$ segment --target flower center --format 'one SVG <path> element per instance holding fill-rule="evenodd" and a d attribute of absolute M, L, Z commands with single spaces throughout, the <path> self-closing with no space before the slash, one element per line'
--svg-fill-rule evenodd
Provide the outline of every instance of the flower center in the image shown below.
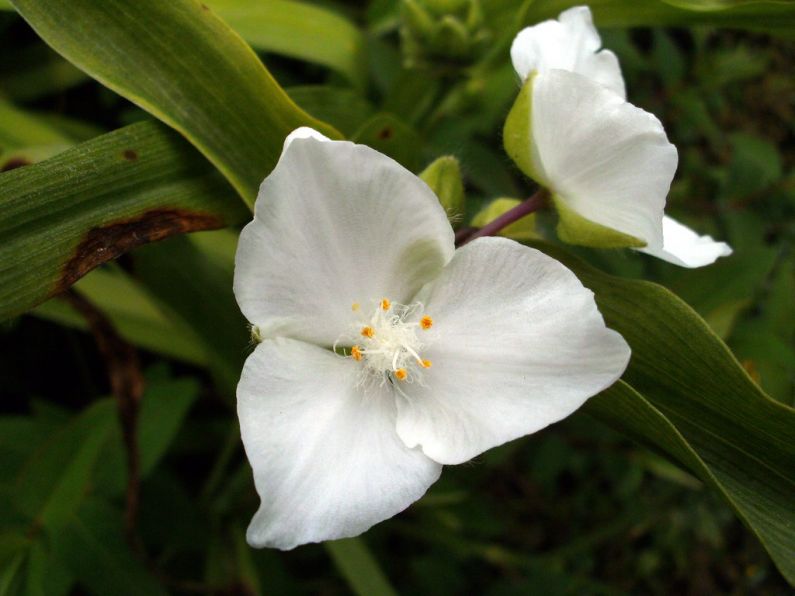
<path fill-rule="evenodd" d="M 407 382 L 420 381 L 422 370 L 431 367 L 431 362 L 421 357 L 420 353 L 428 338 L 424 333 L 433 327 L 433 319 L 427 315 L 418 315 L 423 306 L 418 303 L 407 305 L 394 303 L 384 297 L 374 309 L 371 317 L 362 319 L 356 326 L 357 336 L 348 356 L 363 364 L 363 382 L 368 379 L 380 380 L 382 384 L 388 382 Z M 351 310 L 360 311 L 360 304 L 354 303 Z"/>

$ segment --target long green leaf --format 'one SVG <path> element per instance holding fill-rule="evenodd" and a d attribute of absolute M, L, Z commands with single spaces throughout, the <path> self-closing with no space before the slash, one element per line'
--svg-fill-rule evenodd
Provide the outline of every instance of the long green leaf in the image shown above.
<path fill-rule="evenodd" d="M 366 69 L 363 34 L 354 24 L 341 15 L 321 6 L 292 0 L 206 0 L 206 4 L 215 11 L 234 29 L 255 48 L 321 64 L 336 70 L 357 85 L 363 86 Z"/>
<path fill-rule="evenodd" d="M 94 267 L 137 245 L 187 231 L 224 227 L 246 217 L 246 210 L 236 199 L 234 192 L 217 172 L 177 134 L 158 123 L 144 122 L 124 128 L 80 145 L 44 162 L 0 174 L 0 288 L 0 319 L 20 313 L 68 287 Z"/>
<path fill-rule="evenodd" d="M 752 381 L 725 345 L 693 310 L 668 290 L 653 283 L 618 278 L 604 274 L 557 248 L 543 244 L 542 249 L 570 267 L 587 287 L 594 291 L 598 305 L 608 325 L 621 333 L 632 347 L 632 359 L 623 379 L 645 398 L 676 430 L 710 472 L 710 478 L 684 446 L 669 447 L 679 439 L 663 437 L 669 444 L 662 447 L 706 481 L 718 487 L 748 526 L 759 538 L 785 577 L 795 583 L 795 480 L 795 410 L 768 397 Z M 650 420 L 635 421 L 632 435 L 645 436 L 660 446 L 661 423 Z M 631 420 L 613 415 L 619 427 Z"/>
<path fill-rule="evenodd" d="M 183 134 L 222 172 L 248 204 L 252 206 L 259 185 L 278 160 L 285 135 L 299 126 L 311 126 L 337 138 L 339 133 L 308 115 L 295 105 L 272 77 L 249 46 L 207 7 L 196 0 L 136 0 L 13 0 L 12 4 L 46 42 L 67 59 L 102 83 L 148 111 Z"/>

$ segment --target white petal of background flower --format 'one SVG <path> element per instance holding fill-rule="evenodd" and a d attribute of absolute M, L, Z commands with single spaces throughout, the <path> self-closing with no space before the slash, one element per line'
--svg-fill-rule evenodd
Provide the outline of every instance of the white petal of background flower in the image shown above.
<path fill-rule="evenodd" d="M 637 250 L 683 267 L 696 268 L 714 263 L 720 257 L 732 255 L 731 246 L 723 242 L 716 241 L 709 235 L 701 236 L 691 229 L 666 215 L 663 220 L 663 246 L 651 246 Z"/>
<path fill-rule="evenodd" d="M 351 323 L 351 305 L 356 302 L 369 307 L 368 301 L 386 296 L 397 302 L 406 302 L 426 281 L 433 279 L 454 254 L 454 235 L 436 196 L 420 179 L 388 157 L 368 147 L 342 141 L 321 140 L 304 131 L 290 139 L 274 171 L 263 181 L 257 201 L 255 218 L 242 231 L 236 257 L 234 291 L 243 314 L 266 336 L 284 335 L 327 346 L 332 344 Z"/>
<path fill-rule="evenodd" d="M 291 144 L 293 140 L 298 139 L 313 138 L 320 141 L 331 141 L 328 137 L 309 127 L 299 127 L 289 134 L 285 139 L 283 146 L 283 152 Z"/>
<path fill-rule="evenodd" d="M 604 87 L 580 75 L 562 70 L 552 70 L 533 77 L 531 131 L 535 164 L 544 185 L 557 195 L 572 210 L 589 220 L 655 245 L 662 242 L 662 216 L 667 194 L 677 166 L 678 158 L 676 149 L 668 140 L 661 124 L 656 117 L 632 105 Z"/>
<path fill-rule="evenodd" d="M 593 24 L 590 8 L 584 6 L 577 6 L 562 12 L 557 20 L 549 20 L 524 29 L 514 39 L 511 49 L 511 56 L 516 73 L 524 80 L 535 71 L 545 72 L 551 69 L 561 69 L 579 73 L 598 82 L 624 98 L 626 95 L 624 82 L 618 60 L 615 54 L 609 50 L 601 50 L 601 39 Z"/>
<path fill-rule="evenodd" d="M 506 239 L 481 238 L 458 250 L 440 277 L 426 288 L 419 298 L 426 303 L 426 312 L 434 315 L 435 342 L 423 353 L 434 365 L 423 375 L 424 386 L 417 384 L 403 386 L 404 395 L 398 398 L 397 432 L 409 447 L 420 445 L 424 453 L 441 464 L 461 464 L 488 449 L 540 429 L 573 413 L 589 398 L 616 381 L 626 368 L 631 350 L 620 335 L 606 327 L 590 290 L 584 288 L 575 275 L 560 263 L 538 251 Z"/>
<path fill-rule="evenodd" d="M 423 495 L 440 474 L 441 466 L 428 458 L 419 450 L 408 449 L 395 433 L 396 408 L 390 385 L 372 389 L 366 394 L 355 384 L 358 377 L 357 363 L 314 345 L 287 339 L 262 341 L 246 362 L 238 389 L 238 410 L 243 441 L 262 502 L 247 531 L 247 539 L 251 545 L 290 549 L 300 544 L 353 536 L 362 533 L 374 524 L 397 514 Z"/>

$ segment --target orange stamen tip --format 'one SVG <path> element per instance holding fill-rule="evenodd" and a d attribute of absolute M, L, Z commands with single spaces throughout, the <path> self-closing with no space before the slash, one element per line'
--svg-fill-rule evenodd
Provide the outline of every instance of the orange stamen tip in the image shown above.
<path fill-rule="evenodd" d="M 368 326 L 366 326 L 361 329 L 361 335 L 365 337 L 370 338 L 374 337 L 375 333 L 375 331 L 372 327 Z"/>
<path fill-rule="evenodd" d="M 385 298 L 384 297 L 381 301 L 380 305 L 382 310 L 387 311 L 391 307 L 391 303 L 389 299 Z"/>
<path fill-rule="evenodd" d="M 395 377 L 399 380 L 402 381 L 406 379 L 407 377 L 407 372 L 405 368 L 398 368 L 394 373 Z"/>
<path fill-rule="evenodd" d="M 357 311 L 360 309 L 360 305 L 358 302 L 354 302 L 351 307 L 352 312 L 353 311 Z"/>
<path fill-rule="evenodd" d="M 433 325 L 433 320 L 430 316 L 426 315 L 422 317 L 420 321 L 420 325 L 423 330 L 427 330 L 431 328 Z"/>
<path fill-rule="evenodd" d="M 431 361 L 426 359 L 427 360 L 422 360 L 422 366 L 425 368 L 429 368 L 432 366 L 432 362 Z"/>
<path fill-rule="evenodd" d="M 354 360 L 359 361 L 361 361 L 363 356 L 362 355 L 361 349 L 357 346 L 353 346 L 351 349 L 351 356 Z"/>

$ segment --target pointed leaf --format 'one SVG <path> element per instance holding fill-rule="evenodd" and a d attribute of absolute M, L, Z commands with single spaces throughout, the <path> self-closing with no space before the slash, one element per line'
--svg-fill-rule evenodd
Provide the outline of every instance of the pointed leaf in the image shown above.
<path fill-rule="evenodd" d="M 142 122 L 94 139 L 43 162 L 0 174 L 0 297 L 0 319 L 18 314 L 67 288 L 94 267 L 142 243 L 193 230 L 223 227 L 247 217 L 247 213 L 223 178 L 187 143 L 175 133 L 159 123 Z"/>
<path fill-rule="evenodd" d="M 632 348 L 632 358 L 623 379 L 665 417 L 709 469 L 715 481 L 710 480 L 690 456 L 680 450 L 673 455 L 706 481 L 718 487 L 741 518 L 758 537 L 786 578 L 795 584 L 795 510 L 792 506 L 795 500 L 795 410 L 768 397 L 751 379 L 726 346 L 693 310 L 668 290 L 653 283 L 618 278 L 603 273 L 555 247 L 542 245 L 543 250 L 561 261 L 575 272 L 586 287 L 594 291 L 597 303 L 608 325 L 622 334 Z M 653 434 L 661 429 L 652 422 L 632 431 L 635 435 L 647 433 L 652 441 L 659 443 Z"/>
<path fill-rule="evenodd" d="M 12 4 L 46 42 L 64 57 L 102 83 L 151 113 L 183 134 L 222 172 L 248 204 L 252 205 L 260 183 L 276 163 L 286 134 L 301 126 L 312 126 L 327 135 L 338 137 L 338 133 L 300 110 L 279 86 L 248 45 L 226 24 L 198 0 L 136 0 L 13 0 Z"/>

